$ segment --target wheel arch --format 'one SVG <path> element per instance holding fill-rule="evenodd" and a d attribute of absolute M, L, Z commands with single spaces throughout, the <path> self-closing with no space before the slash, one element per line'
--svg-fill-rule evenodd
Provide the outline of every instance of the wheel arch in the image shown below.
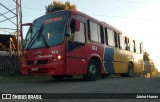
<path fill-rule="evenodd" d="M 131 64 L 132 64 L 133 72 L 134 70 L 134 65 L 133 61 L 129 61 L 128 65 Z"/>
<path fill-rule="evenodd" d="M 128 64 L 128 72 L 127 76 L 130 77 L 134 77 L 135 72 L 134 68 L 134 64 L 131 60 Z M 131 70 L 132 68 L 132 72 L 130 72 Z M 132 74 L 131 75 L 131 73 L 132 73 Z"/>
<path fill-rule="evenodd" d="M 98 63 L 99 67 L 99 71 L 101 72 L 103 64 L 102 65 L 102 60 L 100 56 L 96 54 L 92 54 L 89 58 L 88 63 L 92 60 L 94 60 Z"/>

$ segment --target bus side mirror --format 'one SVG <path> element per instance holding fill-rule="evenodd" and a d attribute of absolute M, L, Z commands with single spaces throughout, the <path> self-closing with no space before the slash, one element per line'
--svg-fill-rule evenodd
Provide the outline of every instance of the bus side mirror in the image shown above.
<path fill-rule="evenodd" d="M 64 35 L 69 36 L 71 35 L 70 32 L 69 28 L 66 29 L 66 34 Z"/>
<path fill-rule="evenodd" d="M 26 23 L 24 24 L 20 25 L 22 26 L 31 26 L 33 24 L 31 23 Z"/>
<path fill-rule="evenodd" d="M 31 28 L 32 24 L 33 23 L 25 23 L 21 25 L 21 30 L 23 27 L 24 26 L 30 26 Z"/>
<path fill-rule="evenodd" d="M 22 36 L 23 34 L 23 28 L 24 26 L 28 26 L 31 27 L 32 25 L 32 23 L 25 23 L 20 26 L 21 27 L 21 31 L 20 32 Z"/>
<path fill-rule="evenodd" d="M 76 20 L 75 23 L 75 27 L 74 31 L 80 31 L 80 21 Z"/>

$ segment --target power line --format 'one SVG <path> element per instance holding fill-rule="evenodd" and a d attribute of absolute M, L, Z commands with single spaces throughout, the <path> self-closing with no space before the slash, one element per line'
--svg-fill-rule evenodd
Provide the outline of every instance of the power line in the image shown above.
<path fill-rule="evenodd" d="M 2 6 L 9 11 L 15 15 L 17 14 L 15 13 L 11 10 L 6 7 L 6 6 L 1 3 L 0 4 Z"/>
<path fill-rule="evenodd" d="M 40 10 L 44 10 L 46 9 L 34 8 L 25 7 L 23 5 L 22 9 L 27 9 Z M 16 7 L 11 5 L 6 5 L 6 6 L 11 7 Z"/>
<path fill-rule="evenodd" d="M 143 2 L 134 1 L 126 0 L 114 0 L 116 1 L 123 2 L 127 2 L 136 4 L 140 4 L 149 5 L 156 6 L 160 6 L 160 4 L 151 3 Z M 44 9 L 36 8 L 24 7 L 24 6 L 21 8 L 26 9 L 39 10 L 46 10 Z M 16 6 L 6 5 L 7 6 L 11 7 L 15 7 Z"/>
<path fill-rule="evenodd" d="M 129 17 L 120 16 L 108 15 L 103 15 L 99 14 L 101 15 L 97 14 L 88 14 L 90 15 L 99 16 L 103 16 L 107 17 L 116 18 L 129 19 L 133 19 L 146 20 L 153 20 L 150 18 L 143 18 Z M 125 2 L 133 3 L 140 4 L 151 5 L 160 6 L 160 5 L 152 3 L 142 2 L 135 1 L 125 0 L 116 0 L 114 1 Z M 26 9 L 39 10 L 43 10 L 44 12 L 45 9 L 34 8 L 24 7 L 24 6 L 21 8 Z M 7 5 L 10 7 L 14 7 L 15 6 Z"/>
<path fill-rule="evenodd" d="M 160 4 L 151 3 L 145 2 L 134 1 L 128 0 L 114 0 L 116 1 L 123 2 L 127 2 L 137 4 L 143 4 L 147 5 L 160 6 Z M 21 8 L 28 9 L 40 10 L 44 10 L 46 9 L 35 8 L 31 8 L 22 6 L 24 7 Z M 6 5 L 7 6 L 11 7 L 15 7 L 16 6 Z"/>
<path fill-rule="evenodd" d="M 46 10 L 44 9 L 34 8 L 22 7 L 24 9 L 29 9 L 40 10 Z"/>
<path fill-rule="evenodd" d="M 118 18 L 129 19 L 133 19 L 146 20 L 153 20 L 150 18 L 142 18 L 130 17 L 118 16 L 106 15 L 100 15 L 94 14 L 90 14 L 88 15 L 101 16 L 114 18 Z"/>
<path fill-rule="evenodd" d="M 128 0 L 117 0 L 115 1 L 123 2 L 127 2 L 137 4 L 149 5 L 156 6 L 160 6 L 160 4 L 151 3 L 145 2 L 132 1 Z"/>
<path fill-rule="evenodd" d="M 129 19 L 133 19 L 146 20 L 151 20 L 151 18 L 143 18 L 129 17 L 119 16 L 107 15 L 103 15 L 99 14 L 101 15 L 97 14 L 88 14 L 91 15 L 98 16 L 102 16 L 114 18 L 118 18 Z M 40 10 L 44 10 L 46 9 L 33 8 L 23 7 L 23 9 L 27 9 Z M 10 7 L 11 7 L 11 6 L 10 5 Z"/>
<path fill-rule="evenodd" d="M 15 16 L 11 16 L 13 17 L 7 18 L 4 20 L 0 21 L 0 23 L 11 19 L 17 17 Z"/>

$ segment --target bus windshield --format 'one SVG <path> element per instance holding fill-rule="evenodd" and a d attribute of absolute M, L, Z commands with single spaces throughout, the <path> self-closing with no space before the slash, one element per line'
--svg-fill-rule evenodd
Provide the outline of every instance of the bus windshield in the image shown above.
<path fill-rule="evenodd" d="M 62 12 L 57 12 L 46 15 L 39 18 L 34 21 L 30 27 L 28 31 L 24 42 L 23 49 L 29 49 L 42 48 L 54 46 L 62 43 L 64 39 L 64 35 L 66 26 L 67 19 L 69 14 L 69 12 L 65 11 L 60 11 Z"/>

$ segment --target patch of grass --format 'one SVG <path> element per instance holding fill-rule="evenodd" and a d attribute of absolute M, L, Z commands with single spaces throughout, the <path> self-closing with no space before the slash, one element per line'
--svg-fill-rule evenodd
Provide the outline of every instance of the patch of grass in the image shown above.
<path fill-rule="evenodd" d="M 52 77 L 50 76 L 43 76 L 33 75 L 35 76 L 31 75 L 26 76 L 22 75 L 13 75 L 15 74 L 1 75 L 0 73 L 0 82 L 4 82 L 13 81 L 18 81 L 31 80 L 45 80 L 52 79 Z"/>

